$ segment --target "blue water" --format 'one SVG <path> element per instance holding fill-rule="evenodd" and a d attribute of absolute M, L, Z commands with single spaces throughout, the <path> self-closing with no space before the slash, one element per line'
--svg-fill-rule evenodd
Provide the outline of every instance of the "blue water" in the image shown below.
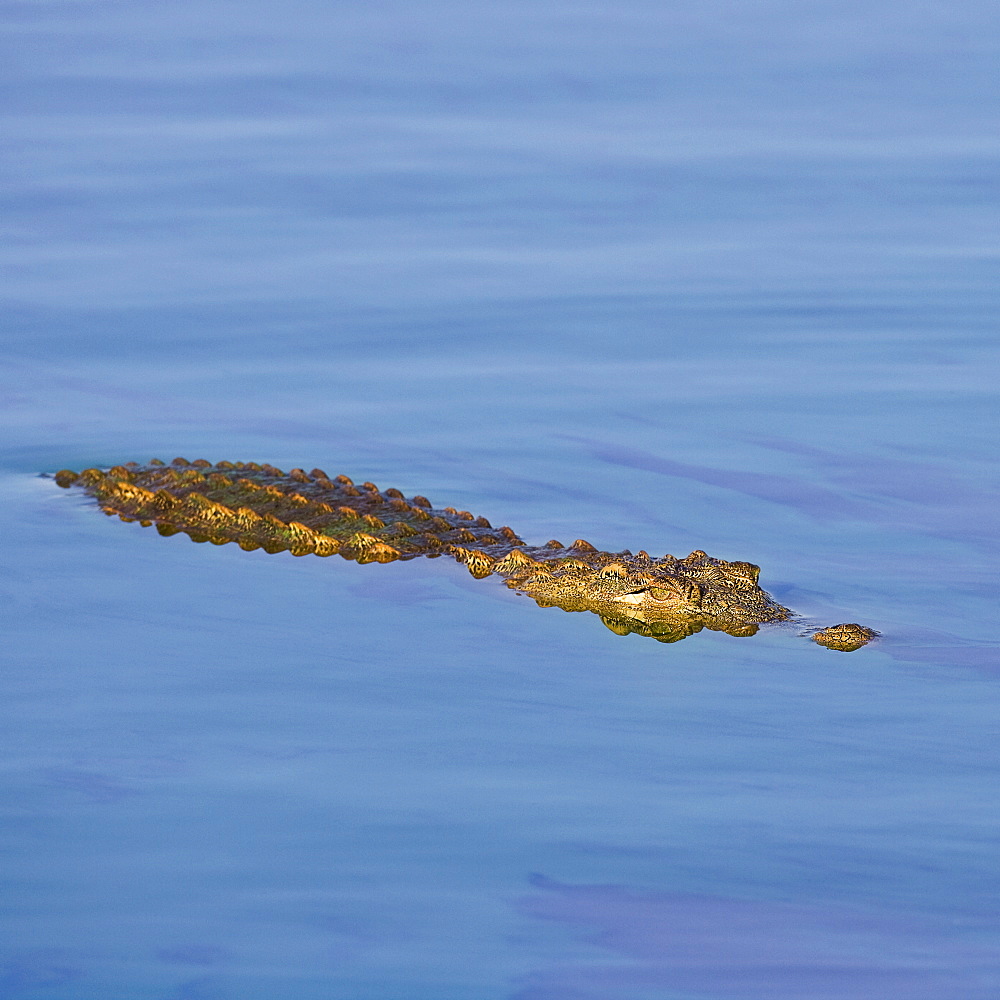
<path fill-rule="evenodd" d="M 0 997 L 29 1000 L 992 1000 L 1000 994 L 998 528 L 998 29 L 993 4 L 510 2 L 122 3 L 4 2 L 0 472 L 3 610 Z M 823 649 L 785 628 L 742 639 L 704 632 L 672 646 L 607 631 L 594 616 L 544 609 L 443 559 L 374 566 L 214 547 L 116 522 L 38 473 L 175 455 L 324 468 L 484 515 L 536 543 L 585 537 L 602 547 L 753 560 L 776 598 L 818 624 L 859 621 L 884 633 L 879 643 L 850 654 Z"/>

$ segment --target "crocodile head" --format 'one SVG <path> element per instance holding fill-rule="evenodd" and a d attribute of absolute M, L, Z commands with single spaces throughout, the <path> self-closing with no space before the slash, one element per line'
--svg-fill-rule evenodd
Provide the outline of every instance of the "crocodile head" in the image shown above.
<path fill-rule="evenodd" d="M 575 559 L 550 561 L 541 573 L 517 574 L 508 579 L 508 585 L 524 592 L 543 605 L 596 612 L 613 631 L 678 637 L 705 628 L 721 630 L 734 635 L 752 635 L 759 623 L 786 620 L 791 614 L 757 585 L 758 567 L 751 564 L 714 559 L 698 550 L 681 561 L 669 556 L 659 559 L 622 553 L 612 556 L 599 552 L 586 563 Z"/>

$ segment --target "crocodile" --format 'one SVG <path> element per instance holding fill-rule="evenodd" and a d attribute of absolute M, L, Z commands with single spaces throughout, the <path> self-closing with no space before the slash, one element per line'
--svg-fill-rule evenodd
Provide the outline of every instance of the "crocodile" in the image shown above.
<path fill-rule="evenodd" d="M 96 499 L 106 514 L 156 529 L 163 536 L 185 533 L 196 542 L 235 543 L 243 550 L 340 557 L 365 563 L 447 556 L 465 565 L 476 579 L 496 574 L 510 588 L 533 598 L 539 606 L 597 613 L 608 628 L 620 635 L 637 634 L 672 643 L 707 628 L 736 636 L 753 636 L 762 624 L 801 621 L 758 586 L 759 567 L 748 562 L 716 559 L 697 549 L 684 557 L 654 557 L 643 551 L 604 552 L 582 538 L 567 546 L 554 539 L 541 546 L 530 546 L 509 527 L 494 528 L 487 519 L 453 507 L 435 508 L 424 495 L 405 496 L 397 489 L 380 490 L 371 481 L 358 485 L 345 475 L 330 477 L 322 469 L 284 471 L 268 464 L 174 460 L 168 464 L 155 459 L 144 465 L 132 462 L 106 469 L 62 470 L 53 475 L 59 487 L 80 488 Z M 813 640 L 829 648 L 852 652 L 879 634 L 855 623 L 845 623 L 810 632 Z"/>

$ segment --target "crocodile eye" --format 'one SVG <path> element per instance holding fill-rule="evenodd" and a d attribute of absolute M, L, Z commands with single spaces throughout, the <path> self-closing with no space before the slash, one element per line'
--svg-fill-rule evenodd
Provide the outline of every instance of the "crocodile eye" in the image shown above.
<path fill-rule="evenodd" d="M 646 592 L 655 603 L 662 603 L 700 605 L 702 590 L 696 582 L 686 578 L 674 577 L 660 579 L 660 586 L 650 586 Z"/>
<path fill-rule="evenodd" d="M 651 587 L 646 591 L 654 601 L 661 602 L 677 602 L 679 596 L 676 591 L 655 587 Z"/>

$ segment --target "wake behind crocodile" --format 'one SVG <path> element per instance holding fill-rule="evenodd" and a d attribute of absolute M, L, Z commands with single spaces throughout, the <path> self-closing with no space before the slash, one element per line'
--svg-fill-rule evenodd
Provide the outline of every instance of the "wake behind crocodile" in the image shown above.
<path fill-rule="evenodd" d="M 539 606 L 596 613 L 607 627 L 619 635 L 637 634 L 672 643 L 707 628 L 740 637 L 754 635 L 763 624 L 803 622 L 758 586 L 759 567 L 748 562 L 719 559 L 697 550 L 682 558 L 637 552 L 603 552 L 581 538 L 566 546 L 554 539 L 541 546 L 530 546 L 509 527 L 494 528 L 486 519 L 452 507 L 434 508 L 426 497 L 354 482 L 344 474 L 330 478 L 322 469 L 284 471 L 267 464 L 176 460 L 168 465 L 156 459 L 145 465 L 131 462 L 108 469 L 62 470 L 54 475 L 58 486 L 81 488 L 96 499 L 105 513 L 155 528 L 165 537 L 184 532 L 197 542 L 235 543 L 244 550 L 341 557 L 363 563 L 447 556 L 465 565 L 476 578 L 498 575 L 507 586 L 534 599 Z M 810 631 L 816 643 L 847 652 L 862 647 L 878 633 L 851 622 Z"/>

